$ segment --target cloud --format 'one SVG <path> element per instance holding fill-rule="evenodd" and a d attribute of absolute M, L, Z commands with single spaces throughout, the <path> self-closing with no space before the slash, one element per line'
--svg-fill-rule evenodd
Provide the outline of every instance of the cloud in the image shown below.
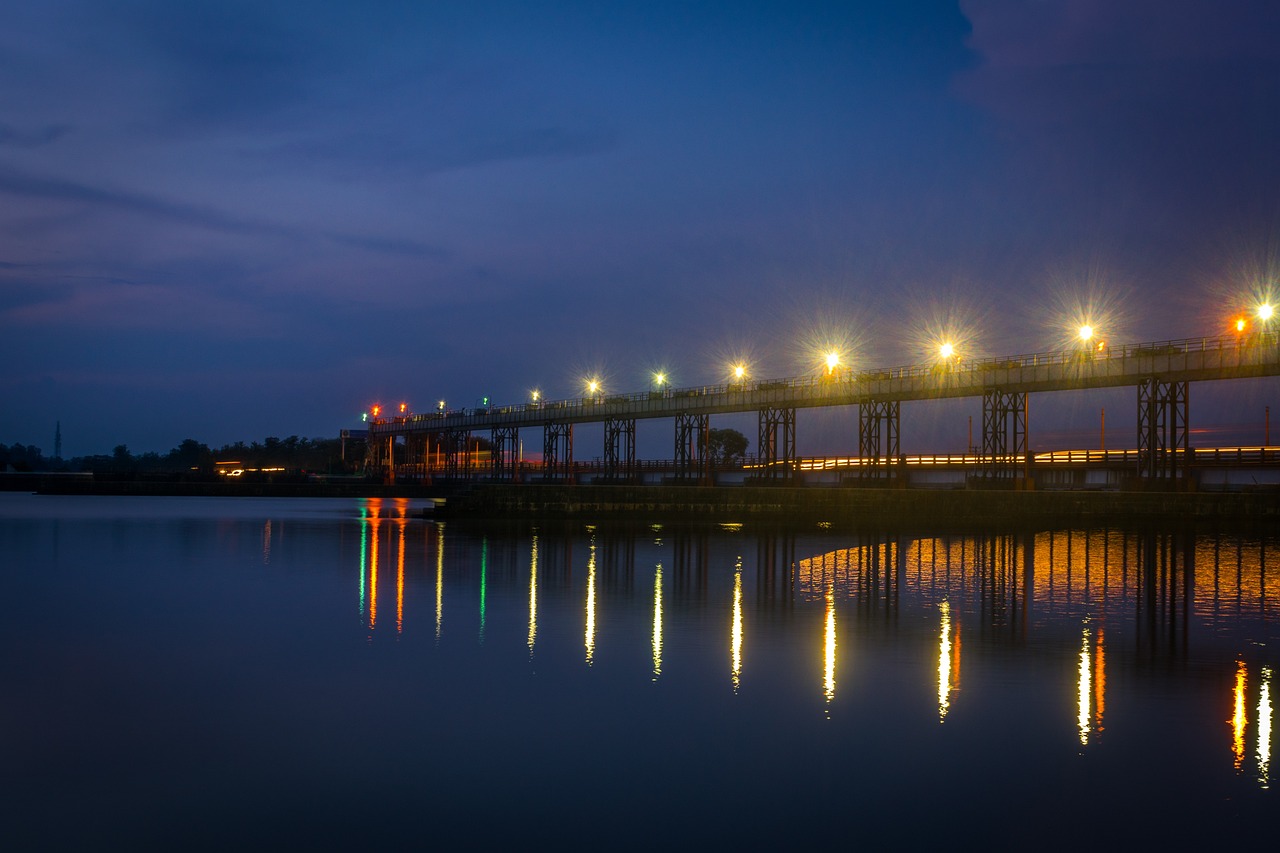
<path fill-rule="evenodd" d="M 108 208 L 139 213 L 177 223 L 235 233 L 274 234 L 285 237 L 291 234 L 289 229 L 267 222 L 253 220 L 224 213 L 214 209 L 188 203 L 172 201 L 140 193 L 108 189 L 54 177 L 44 177 L 25 173 L 0 164 L 0 193 L 35 198 L 103 206 Z"/>
<path fill-rule="evenodd" d="M 49 144 L 53 142 L 70 132 L 70 126 L 65 124 L 47 125 L 39 127 L 33 130 L 21 130 L 4 123 L 0 122 L 0 146 L 6 145 L 21 148 L 35 148 Z"/>

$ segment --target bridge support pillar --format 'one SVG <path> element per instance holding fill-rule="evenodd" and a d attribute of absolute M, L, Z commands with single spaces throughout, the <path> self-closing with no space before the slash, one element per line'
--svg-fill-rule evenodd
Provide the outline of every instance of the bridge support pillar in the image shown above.
<path fill-rule="evenodd" d="M 630 480 L 634 478 L 636 473 L 635 444 L 636 421 L 634 418 L 620 419 L 608 418 L 604 425 L 604 449 L 605 477 L 609 479 L 621 479 Z"/>
<path fill-rule="evenodd" d="M 893 467 L 901 455 L 900 444 L 900 401 L 873 400 L 859 404 L 859 454 L 861 461 L 859 478 L 870 480 L 887 480 L 892 477 Z"/>
<path fill-rule="evenodd" d="M 1189 435 L 1189 400 L 1188 381 L 1164 382 L 1154 377 L 1140 382 L 1138 386 L 1138 476 L 1149 481 L 1167 481 L 1172 485 L 1181 476 L 1186 477 L 1185 469 L 1190 458 Z"/>
<path fill-rule="evenodd" d="M 545 479 L 568 481 L 572 475 L 573 462 L 572 453 L 573 438 L 572 424 L 549 422 L 544 428 L 543 470 Z"/>
<path fill-rule="evenodd" d="M 443 450 L 445 476 L 453 479 L 469 476 L 470 472 L 469 457 L 470 431 L 466 429 L 453 429 L 440 433 L 439 443 Z"/>
<path fill-rule="evenodd" d="M 514 426 L 494 426 L 491 431 L 491 476 L 496 480 L 515 480 L 517 472 L 518 428 Z"/>
<path fill-rule="evenodd" d="M 796 437 L 795 432 L 796 409 L 767 407 L 759 411 L 758 456 L 760 467 L 758 477 L 773 482 L 791 480 L 797 473 Z"/>
<path fill-rule="evenodd" d="M 983 475 L 990 481 L 1012 481 L 1016 479 L 1026 462 L 1028 447 L 1027 396 L 1026 392 L 1007 392 L 1000 389 L 991 389 L 983 393 Z"/>
<path fill-rule="evenodd" d="M 677 479 L 704 481 L 709 480 L 709 416 L 705 414 L 678 413 L 675 422 L 675 450 L 674 457 Z"/>

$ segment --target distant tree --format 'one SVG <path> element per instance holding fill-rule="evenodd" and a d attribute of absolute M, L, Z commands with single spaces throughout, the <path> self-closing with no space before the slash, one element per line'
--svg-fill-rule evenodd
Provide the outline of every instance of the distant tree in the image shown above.
<path fill-rule="evenodd" d="M 713 464 L 729 464 L 742 461 L 750 444 L 745 435 L 735 429 L 710 429 L 708 435 L 708 450 L 710 458 Z"/>
<path fill-rule="evenodd" d="M 213 455 L 208 447 L 194 439 L 189 438 L 184 440 L 168 454 L 168 465 L 172 470 L 187 471 L 194 469 L 204 471 L 212 470 Z"/>

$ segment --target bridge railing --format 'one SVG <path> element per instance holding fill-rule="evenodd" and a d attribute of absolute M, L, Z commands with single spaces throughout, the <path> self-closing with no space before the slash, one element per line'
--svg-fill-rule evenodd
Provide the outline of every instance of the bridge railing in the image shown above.
<path fill-rule="evenodd" d="M 1093 348 L 1080 347 L 1017 355 L 945 360 L 930 364 L 917 364 L 871 369 L 838 368 L 831 373 L 813 374 L 775 379 L 751 380 L 616 394 L 606 394 L 549 401 L 540 400 L 508 405 L 458 409 L 370 419 L 370 426 L 397 425 L 428 427 L 433 421 L 472 416 L 546 414 L 551 420 L 557 416 L 576 417 L 588 412 L 595 406 L 613 404 L 658 403 L 667 406 L 674 400 L 759 391 L 805 392 L 810 391 L 821 393 L 835 385 L 882 380 L 914 379 L 938 375 L 975 376 L 988 371 L 1118 361 L 1205 352 L 1242 351 L 1259 347 L 1280 345 L 1279 331 L 1177 339 Z"/>

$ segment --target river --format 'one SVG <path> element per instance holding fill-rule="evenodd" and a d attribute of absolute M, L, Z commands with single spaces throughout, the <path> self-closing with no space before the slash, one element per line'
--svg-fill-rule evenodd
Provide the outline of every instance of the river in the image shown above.
<path fill-rule="evenodd" d="M 944 535 L 922 518 L 914 533 L 724 524 L 612 524 L 428 521 L 416 502 L 386 499 L 118 498 L 0 494 L 0 546 L 7 605 L 3 626 L 5 834 L 16 849 L 307 849 L 397 847 L 615 849 L 798 846 L 1062 849 L 1274 843 L 1277 809 L 1272 728 L 1280 662 L 1280 538 L 1202 531 L 1104 528 Z"/>

